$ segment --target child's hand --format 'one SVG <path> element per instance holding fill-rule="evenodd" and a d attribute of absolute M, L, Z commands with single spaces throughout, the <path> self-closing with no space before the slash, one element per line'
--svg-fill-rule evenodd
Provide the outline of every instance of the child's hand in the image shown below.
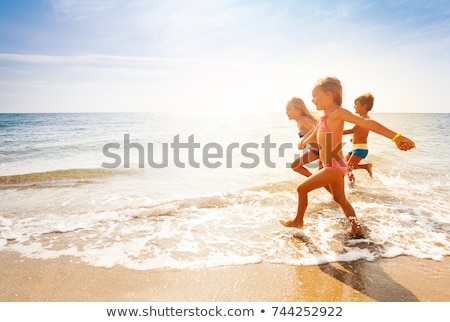
<path fill-rule="evenodd" d="M 303 141 L 303 140 L 298 143 L 298 148 L 299 150 L 303 150 L 304 149 L 306 145 Z"/>
<path fill-rule="evenodd" d="M 415 142 L 406 137 L 402 136 L 399 136 L 395 141 L 395 143 L 399 149 L 405 151 L 415 148 Z"/>

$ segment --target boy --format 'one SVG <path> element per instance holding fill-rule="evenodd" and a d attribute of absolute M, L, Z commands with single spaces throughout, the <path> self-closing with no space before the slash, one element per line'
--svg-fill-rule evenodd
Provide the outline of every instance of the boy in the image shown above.
<path fill-rule="evenodd" d="M 348 164 L 348 173 L 347 173 L 350 184 L 354 184 L 355 180 L 352 170 L 355 169 L 365 169 L 372 178 L 372 163 L 359 164 L 361 160 L 366 158 L 368 154 L 368 148 L 367 141 L 369 130 L 359 126 L 355 125 L 352 129 L 344 130 L 343 134 L 353 134 L 351 141 L 353 145 L 353 149 L 345 156 Z M 369 119 L 368 113 L 373 108 L 374 98 L 371 93 L 366 93 L 356 98 L 354 102 L 355 111 L 361 118 Z"/>

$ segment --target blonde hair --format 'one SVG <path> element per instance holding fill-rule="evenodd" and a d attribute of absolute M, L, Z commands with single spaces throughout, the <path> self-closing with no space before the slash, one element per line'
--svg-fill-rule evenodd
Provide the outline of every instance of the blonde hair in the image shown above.
<path fill-rule="evenodd" d="M 301 115 L 310 119 L 315 122 L 317 121 L 316 119 L 307 108 L 304 102 L 301 98 L 296 97 L 292 97 L 288 102 L 289 105 L 292 105 L 293 108 L 299 111 L 300 111 Z"/>
<path fill-rule="evenodd" d="M 315 88 L 318 87 L 324 92 L 330 91 L 332 94 L 334 103 L 340 106 L 342 105 L 342 101 L 343 93 L 341 82 L 337 78 L 333 77 L 328 77 L 328 76 L 321 79 L 319 79 L 315 85 Z"/>

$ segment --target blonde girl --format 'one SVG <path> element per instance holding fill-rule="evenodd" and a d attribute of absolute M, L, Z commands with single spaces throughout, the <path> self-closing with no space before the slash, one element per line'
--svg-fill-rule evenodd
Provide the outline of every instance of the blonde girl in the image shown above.
<path fill-rule="evenodd" d="M 310 135 L 313 131 L 317 123 L 317 119 L 313 117 L 313 116 L 307 108 L 303 100 L 297 97 L 293 97 L 287 102 L 286 107 L 286 114 L 289 120 L 295 120 L 299 131 L 298 134 L 301 139 Z M 291 164 L 291 168 L 295 171 L 307 177 L 311 176 L 312 173 L 303 166 L 306 164 L 318 160 L 319 154 L 317 149 L 311 148 L 299 158 L 298 158 Z"/>

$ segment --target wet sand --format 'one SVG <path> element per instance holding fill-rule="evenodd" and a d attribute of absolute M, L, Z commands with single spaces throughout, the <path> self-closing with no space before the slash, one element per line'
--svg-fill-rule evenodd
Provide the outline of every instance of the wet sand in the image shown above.
<path fill-rule="evenodd" d="M 335 263 L 316 266 L 294 266 L 279 264 L 259 264 L 191 270 L 154 270 L 144 271 L 132 270 L 121 267 L 106 268 L 94 267 L 82 263 L 77 259 L 68 257 L 45 260 L 21 258 L 16 253 L 0 252 L 0 301 L 5 302 L 136 302 L 144 301 L 159 302 L 294 302 L 299 301 L 320 302 L 450 302 L 450 260 L 448 256 L 442 261 L 424 260 L 406 256 L 378 260 L 374 262 L 361 261 Z"/>

